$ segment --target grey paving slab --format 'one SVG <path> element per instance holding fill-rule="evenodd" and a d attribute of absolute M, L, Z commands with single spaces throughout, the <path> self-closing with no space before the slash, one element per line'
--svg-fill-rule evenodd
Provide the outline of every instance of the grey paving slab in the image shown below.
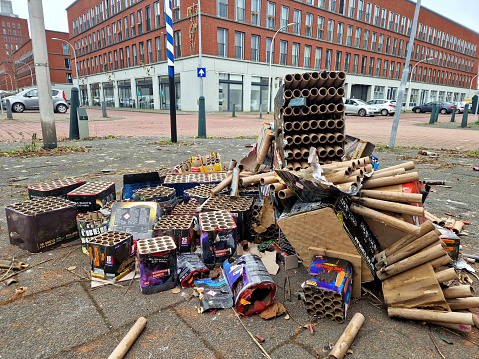
<path fill-rule="evenodd" d="M 26 297 L 21 300 L 2 306 L 0 312 L 0 320 L 2 327 L 0 334 L 0 357 L 9 359 L 22 358 L 46 358 L 92 339 L 99 335 L 108 331 L 107 326 L 90 299 L 79 283 L 74 283 L 52 291 Z"/>

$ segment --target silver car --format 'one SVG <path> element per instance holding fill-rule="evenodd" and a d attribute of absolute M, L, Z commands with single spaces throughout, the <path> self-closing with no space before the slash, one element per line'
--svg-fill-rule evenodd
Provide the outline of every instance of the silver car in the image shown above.
<path fill-rule="evenodd" d="M 375 115 L 380 113 L 380 111 L 377 107 L 369 105 L 365 102 L 363 100 L 357 99 L 346 99 L 345 102 L 345 114 L 357 114 L 362 117 L 367 115 L 371 116 L 375 116 Z"/>
<path fill-rule="evenodd" d="M 7 98 L 2 99 L 2 105 L 5 110 L 6 108 L 6 100 L 9 99 L 12 111 L 21 113 L 25 110 L 39 110 L 38 90 L 35 88 L 31 88 L 26 90 L 22 91 L 15 95 L 6 97 Z M 52 89 L 52 93 L 53 107 L 55 112 L 66 113 L 69 107 L 63 90 Z"/>

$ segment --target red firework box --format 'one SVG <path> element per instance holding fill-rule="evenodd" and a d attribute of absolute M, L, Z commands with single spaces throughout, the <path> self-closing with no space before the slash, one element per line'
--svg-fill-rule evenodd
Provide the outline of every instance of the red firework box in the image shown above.
<path fill-rule="evenodd" d="M 79 212 L 83 213 L 97 211 L 107 203 L 116 200 L 115 183 L 113 182 L 98 181 L 85 184 L 75 189 L 67 194 L 68 200 L 75 202 Z"/>

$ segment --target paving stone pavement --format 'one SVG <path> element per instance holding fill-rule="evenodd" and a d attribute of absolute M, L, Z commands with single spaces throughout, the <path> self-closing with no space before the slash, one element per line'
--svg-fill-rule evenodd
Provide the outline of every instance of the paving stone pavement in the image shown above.
<path fill-rule="evenodd" d="M 18 283 L 7 287 L 0 284 L 0 358 L 106 358 L 140 315 L 148 318 L 147 327 L 125 358 L 263 358 L 261 352 L 251 340 L 231 310 L 220 310 L 214 314 L 197 312 L 198 300 L 189 296 L 191 289 L 184 289 L 178 294 L 167 292 L 150 295 L 142 294 L 136 279 L 128 290 L 128 283 L 123 283 L 121 288 L 111 285 L 93 289 L 85 278 L 90 264 L 88 257 L 80 252 L 79 239 L 45 253 L 31 254 L 9 244 L 5 215 L 0 215 L 0 259 L 19 258 L 33 267 L 17 275 Z M 167 137 L 153 137 L 151 133 L 147 136 L 125 137 L 59 143 L 63 145 L 81 145 L 88 148 L 88 152 L 53 157 L 27 158 L 0 157 L 0 204 L 3 214 L 5 205 L 27 200 L 27 185 L 61 177 L 78 176 L 90 180 L 110 180 L 116 182 L 117 197 L 120 198 L 122 178 L 125 172 L 151 170 L 178 164 L 190 155 L 219 151 L 225 164 L 232 158 L 239 159 L 248 153 L 254 138 L 203 139 L 181 136 L 182 145 L 154 143 Z M 445 358 L 478 358 L 479 330 L 473 329 L 467 340 L 439 328 L 440 334 L 455 344 L 451 345 L 441 340 L 437 332 L 420 323 L 389 319 L 385 310 L 373 297 L 365 293 L 362 298 L 351 302 L 348 320 L 358 311 L 365 315 L 366 320 L 351 348 L 353 352 L 348 358 L 440 358 L 431 336 Z M 438 215 L 448 211 L 472 223 L 466 227 L 470 235 L 462 238 L 463 252 L 479 255 L 479 172 L 472 171 L 472 166 L 479 166 L 478 157 L 452 156 L 449 150 L 439 151 L 439 158 L 417 157 L 417 149 L 399 147 L 393 150 L 374 151 L 383 167 L 416 158 L 420 179 L 446 180 L 446 186 L 436 186 L 426 201 L 426 209 Z M 289 321 L 282 317 L 267 322 L 256 316 L 241 319 L 251 332 L 266 339 L 264 346 L 272 358 L 326 358 L 330 343 L 335 343 L 348 322 L 340 324 L 322 319 L 313 326 L 314 334 L 304 327 L 311 320 L 295 294 L 308 273 L 302 264 L 298 269 L 286 271 L 282 268 L 273 278 L 278 286 L 276 299 L 284 302 L 283 279 L 289 275 L 293 297 L 284 303 L 290 314 Z M 244 128 L 244 136 L 255 136 L 259 131 L 262 120 Z M 16 287 L 28 287 L 22 300 L 9 302 Z M 23 142 L 0 143 L 1 150 L 23 147 Z M 364 284 L 378 295 L 379 283 Z M 76 265 L 75 275 L 64 269 Z M 141 130 L 135 126 L 130 130 L 131 136 Z M 472 128 L 460 133 L 477 134 Z M 474 289 L 479 290 L 478 281 L 474 278 Z M 456 145 L 448 142 L 448 149 L 454 149 Z M 412 146 L 424 146 L 420 141 Z M 385 119 L 365 120 L 381 122 Z M 443 129 L 448 133 L 457 129 Z"/>

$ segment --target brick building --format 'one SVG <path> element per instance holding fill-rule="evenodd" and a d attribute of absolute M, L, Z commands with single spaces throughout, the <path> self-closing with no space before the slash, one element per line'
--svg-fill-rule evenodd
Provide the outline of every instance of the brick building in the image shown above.
<path fill-rule="evenodd" d="M 231 111 L 234 104 L 241 111 L 258 111 L 261 104 L 264 111 L 267 105 L 269 62 L 272 55 L 272 95 L 273 97 L 285 74 L 315 70 L 339 70 L 347 72 L 346 96 L 368 100 L 375 98 L 396 98 L 404 63 L 416 3 L 408 0 L 209 0 L 201 3 L 202 47 L 202 65 L 208 71 L 203 83 L 207 111 Z M 166 109 L 169 105 L 169 98 L 166 55 L 166 32 L 163 0 L 78 0 L 67 8 L 70 38 L 77 51 L 79 66 L 82 102 L 98 106 L 103 99 L 110 106 L 125 106 Z M 424 7 L 420 12 L 411 63 L 412 79 L 407 95 L 409 105 L 435 100 L 461 100 L 471 95 L 470 87 L 477 87 L 478 59 L 476 51 L 479 34 Z M 197 100 L 199 96 L 198 63 L 198 19 L 194 0 L 173 0 L 173 18 L 177 105 L 181 110 L 197 110 Z M 274 41 L 271 55 L 270 50 L 275 31 L 281 28 Z"/>

